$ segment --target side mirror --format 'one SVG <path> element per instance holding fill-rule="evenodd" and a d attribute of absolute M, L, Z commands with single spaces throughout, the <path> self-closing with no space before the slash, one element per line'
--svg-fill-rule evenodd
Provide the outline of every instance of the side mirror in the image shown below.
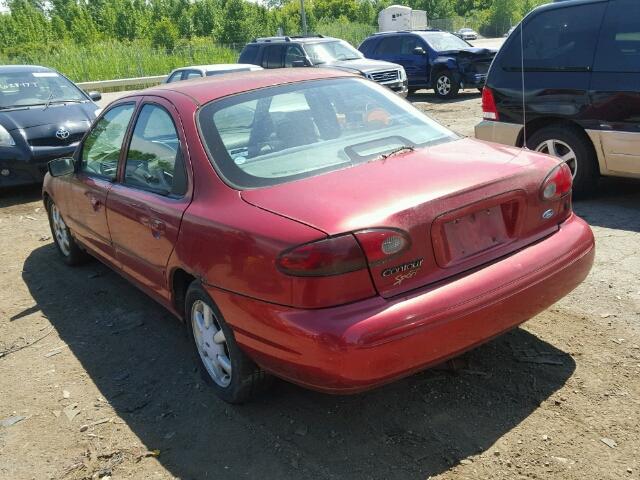
<path fill-rule="evenodd" d="M 307 66 L 307 62 L 304 60 L 294 60 L 292 63 L 292 67 L 296 68 L 305 67 Z"/>
<path fill-rule="evenodd" d="M 96 91 L 90 91 L 88 94 L 92 101 L 100 101 L 102 98 L 102 96 L 100 92 Z"/>
<path fill-rule="evenodd" d="M 48 163 L 48 171 L 52 177 L 56 177 L 68 175 L 75 171 L 75 163 L 73 158 L 69 157 L 65 157 L 52 160 Z"/>
<path fill-rule="evenodd" d="M 421 47 L 416 47 L 415 49 L 414 47 L 413 54 L 416 55 L 425 55 L 426 53 L 426 51 Z"/>

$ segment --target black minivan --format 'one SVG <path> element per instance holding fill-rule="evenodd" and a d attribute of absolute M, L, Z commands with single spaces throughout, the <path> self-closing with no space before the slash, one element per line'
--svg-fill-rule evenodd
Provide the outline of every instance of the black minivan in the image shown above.
<path fill-rule="evenodd" d="M 569 0 L 542 6 L 532 11 L 506 40 L 491 66 L 483 94 L 483 120 L 476 128 L 476 138 L 517 146 L 527 145 L 530 149 L 557 156 L 565 161 L 574 173 L 574 193 L 583 194 L 593 191 L 598 175 L 619 176 L 640 178 L 640 0 Z"/>

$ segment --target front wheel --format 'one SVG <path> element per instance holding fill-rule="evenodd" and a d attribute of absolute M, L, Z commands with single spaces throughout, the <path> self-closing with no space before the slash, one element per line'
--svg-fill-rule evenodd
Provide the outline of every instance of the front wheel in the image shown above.
<path fill-rule="evenodd" d="M 573 192 L 575 197 L 583 197 L 591 193 L 595 190 L 598 177 L 598 172 L 596 156 L 591 143 L 584 133 L 575 127 L 554 125 L 540 130 L 531 136 L 527 142 L 529 149 L 557 157 L 568 165 L 572 173 L 573 179 Z"/>
<path fill-rule="evenodd" d="M 203 375 L 220 399 L 232 404 L 244 403 L 266 388 L 271 382 L 271 377 L 262 370 L 240 349 L 235 340 L 233 332 L 226 323 L 221 313 L 198 281 L 194 281 L 189 288 L 186 295 L 185 308 L 188 326 L 193 338 L 196 352 Z"/>
<path fill-rule="evenodd" d="M 88 259 L 88 255 L 82 250 L 76 242 L 64 220 L 62 215 L 58 207 L 52 199 L 48 199 L 47 204 L 47 209 L 51 231 L 53 236 L 54 242 L 65 263 L 71 266 L 77 265 L 83 263 Z"/>
<path fill-rule="evenodd" d="M 437 74 L 435 83 L 434 88 L 436 96 L 442 99 L 451 99 L 456 97 L 459 91 L 460 85 L 455 81 L 453 73 L 449 71 L 444 71 Z"/>

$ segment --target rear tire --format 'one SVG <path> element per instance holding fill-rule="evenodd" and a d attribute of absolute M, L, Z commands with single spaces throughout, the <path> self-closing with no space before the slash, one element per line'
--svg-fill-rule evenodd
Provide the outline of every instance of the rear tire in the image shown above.
<path fill-rule="evenodd" d="M 65 263 L 70 266 L 75 266 L 84 263 L 89 259 L 89 255 L 81 249 L 73 237 L 70 230 L 66 224 L 60 211 L 54 201 L 49 197 L 46 204 L 51 232 L 56 246 Z"/>
<path fill-rule="evenodd" d="M 203 377 L 220 399 L 232 404 L 242 404 L 268 388 L 273 378 L 257 366 L 237 345 L 233 332 L 225 321 L 220 311 L 198 281 L 194 281 L 187 290 L 185 302 L 185 312 L 186 322 L 192 338 L 196 357 Z"/>
<path fill-rule="evenodd" d="M 571 125 L 553 125 L 542 129 L 534 133 L 527 141 L 528 147 L 532 150 L 552 155 L 564 160 L 571 169 L 573 176 L 573 194 L 575 198 L 582 198 L 591 194 L 596 190 L 598 177 L 598 166 L 596 156 L 591 142 L 581 130 Z"/>
<path fill-rule="evenodd" d="M 452 99 L 457 96 L 460 88 L 460 85 L 455 81 L 453 73 L 450 71 L 446 70 L 437 73 L 433 87 L 437 97 L 443 99 Z"/>

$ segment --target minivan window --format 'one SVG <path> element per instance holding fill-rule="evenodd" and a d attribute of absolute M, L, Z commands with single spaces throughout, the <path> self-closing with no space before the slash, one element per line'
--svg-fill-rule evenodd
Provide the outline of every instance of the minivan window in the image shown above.
<path fill-rule="evenodd" d="M 213 164 L 230 185 L 242 189 L 274 185 L 352 166 L 363 162 L 381 160 L 390 152 L 424 147 L 431 144 L 456 139 L 455 135 L 385 88 L 358 78 L 345 78 L 299 83 L 261 89 L 212 102 L 202 108 L 198 116 L 200 131 Z"/>
<path fill-rule="evenodd" d="M 601 32 L 594 68 L 595 71 L 606 72 L 635 73 L 640 72 L 640 21 L 640 3 L 636 0 L 619 0 L 609 4 Z"/>
<path fill-rule="evenodd" d="M 258 45 L 254 44 L 248 44 L 241 53 L 238 63 L 255 64 L 257 59 L 258 49 L 259 51 Z"/>
<path fill-rule="evenodd" d="M 262 64 L 263 68 L 283 68 L 283 53 L 284 45 L 272 45 L 267 47 L 266 46 L 263 56 Z"/>
<path fill-rule="evenodd" d="M 592 69 L 597 37 L 606 4 L 586 4 L 543 11 L 526 19 L 523 24 L 524 33 L 522 45 L 525 71 L 588 71 Z M 507 50 L 503 53 L 501 64 L 504 69 L 518 71 L 522 69 L 521 40 L 521 29 L 517 28 L 509 37 Z"/>

